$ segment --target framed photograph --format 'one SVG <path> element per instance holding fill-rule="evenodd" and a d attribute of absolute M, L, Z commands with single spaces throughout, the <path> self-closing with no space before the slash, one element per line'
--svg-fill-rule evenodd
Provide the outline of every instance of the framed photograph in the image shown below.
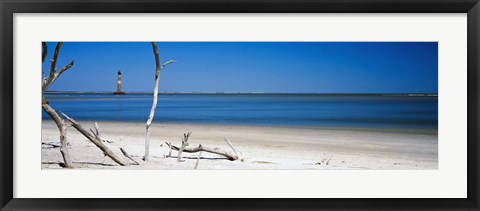
<path fill-rule="evenodd" d="M 479 14 L 480 6 L 477 0 L 361 1 L 220 1 L 203 0 L 170 1 L 156 0 L 136 2 L 128 0 L 102 1 L 41 1 L 1 1 L 2 25 L 1 88 L 1 208 L 7 210 L 103 210 L 279 210 L 364 210 L 368 209 L 437 210 L 479 210 L 478 167 Z"/>

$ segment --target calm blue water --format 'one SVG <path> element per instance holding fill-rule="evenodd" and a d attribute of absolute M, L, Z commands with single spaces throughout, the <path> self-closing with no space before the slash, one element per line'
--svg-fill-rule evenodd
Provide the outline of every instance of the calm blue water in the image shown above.
<path fill-rule="evenodd" d="M 302 94 L 160 94 L 154 122 L 247 125 L 278 126 L 308 126 L 392 128 L 436 129 L 438 122 L 438 100 L 436 96 L 361 95 Z M 46 98 L 55 109 L 64 112 L 77 120 L 96 120 L 133 121 L 143 122 L 147 119 L 152 103 L 152 94 L 129 94 L 120 96 L 108 94 L 63 94 L 47 94 Z M 49 119 L 48 115 L 43 112 L 43 119 Z"/>

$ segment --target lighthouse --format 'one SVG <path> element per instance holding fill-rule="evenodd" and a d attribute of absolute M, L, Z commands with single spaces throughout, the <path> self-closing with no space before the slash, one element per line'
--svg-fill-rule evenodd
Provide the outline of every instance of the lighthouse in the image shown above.
<path fill-rule="evenodd" d="M 122 91 L 121 75 L 121 71 L 119 69 L 117 76 L 117 91 L 113 93 L 116 95 L 122 95 L 126 93 Z"/>

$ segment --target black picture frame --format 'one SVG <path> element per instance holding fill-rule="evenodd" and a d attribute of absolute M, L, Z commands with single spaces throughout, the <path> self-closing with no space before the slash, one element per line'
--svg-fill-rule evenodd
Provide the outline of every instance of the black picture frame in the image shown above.
<path fill-rule="evenodd" d="M 479 117 L 479 57 L 480 7 L 479 0 L 305 0 L 139 0 L 101 0 L 97 1 L 87 0 L 39 0 L 35 1 L 23 0 L 1 0 L 0 7 L 2 20 L 0 45 L 3 53 L 0 58 L 1 70 L 0 78 L 1 83 L 0 88 L 1 99 L 0 106 L 1 125 L 0 130 L 1 139 L 0 144 L 1 155 L 0 168 L 0 207 L 4 210 L 81 210 L 85 209 L 94 210 L 209 210 L 337 210 L 392 210 L 396 209 L 401 210 L 479 210 L 479 141 L 478 121 Z M 467 13 L 468 29 L 468 109 L 468 171 L 467 175 L 468 197 L 463 199 L 458 198 L 400 199 L 386 198 L 374 199 L 370 198 L 360 199 L 280 199 L 276 198 L 262 199 L 39 199 L 13 198 L 13 123 L 13 112 L 15 108 L 13 102 L 13 14 L 18 13 L 181 13 L 187 13 Z M 437 186 L 442 189 L 442 183 Z"/>

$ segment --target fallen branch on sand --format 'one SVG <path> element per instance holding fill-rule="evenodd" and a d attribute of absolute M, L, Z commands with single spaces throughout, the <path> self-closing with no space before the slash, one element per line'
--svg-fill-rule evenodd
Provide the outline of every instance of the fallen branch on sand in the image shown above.
<path fill-rule="evenodd" d="M 229 160 L 233 161 L 238 159 L 239 158 L 238 156 L 219 149 L 217 148 L 211 148 L 205 147 L 200 144 L 199 143 L 198 147 L 190 147 L 184 146 L 183 151 L 184 152 L 190 153 L 194 153 L 203 151 L 215 154 L 221 155 L 225 157 Z M 176 151 L 180 151 L 180 147 L 175 146 L 167 142 L 165 142 L 170 148 Z"/>
<path fill-rule="evenodd" d="M 76 121 L 65 114 L 61 112 L 60 112 L 62 116 L 66 118 L 68 121 L 72 123 L 72 126 L 85 136 L 85 137 L 98 147 L 99 149 L 103 151 L 103 153 L 117 163 L 122 166 L 128 166 L 129 164 L 121 159 L 117 156 L 104 144 L 100 138 L 93 133 L 88 132 L 87 130 L 82 127 L 80 123 L 76 122 Z"/>
<path fill-rule="evenodd" d="M 42 147 L 43 149 L 45 144 L 45 148 L 56 148 L 61 147 L 61 144 L 52 143 L 48 143 L 42 142 Z"/>
<path fill-rule="evenodd" d="M 132 161 L 137 165 L 139 165 L 139 163 L 135 160 L 121 147 L 120 149 L 124 156 L 131 160 Z"/>
<path fill-rule="evenodd" d="M 237 157 L 237 159 L 240 159 L 243 163 L 243 158 L 241 158 L 241 156 L 237 152 L 230 141 L 229 141 L 227 137 L 224 137 L 225 142 L 228 144 L 233 151 Z"/>

